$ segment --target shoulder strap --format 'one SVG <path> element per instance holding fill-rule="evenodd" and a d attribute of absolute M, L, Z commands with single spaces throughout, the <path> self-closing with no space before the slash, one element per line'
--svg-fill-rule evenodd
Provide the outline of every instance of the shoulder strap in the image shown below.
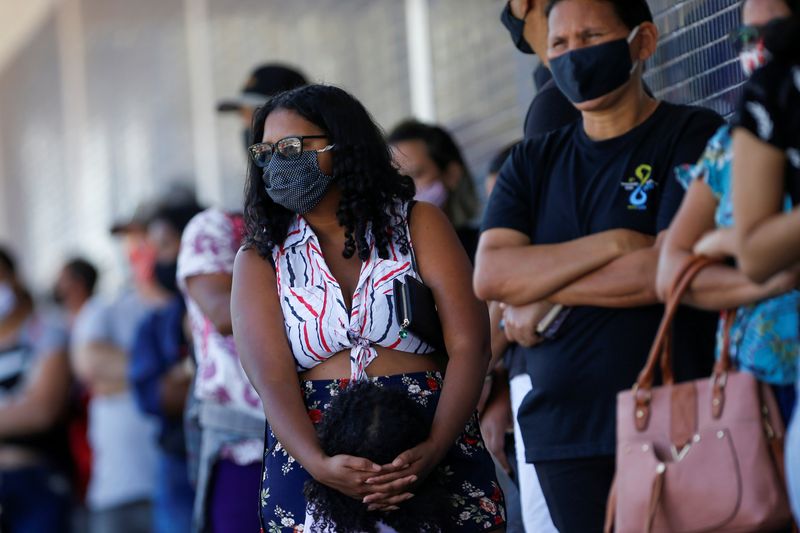
<path fill-rule="evenodd" d="M 413 245 L 411 235 L 410 219 L 413 208 L 416 204 L 416 200 L 411 199 L 407 205 L 406 219 L 407 237 L 410 256 L 412 267 L 417 274 L 420 275 L 416 259 Z"/>

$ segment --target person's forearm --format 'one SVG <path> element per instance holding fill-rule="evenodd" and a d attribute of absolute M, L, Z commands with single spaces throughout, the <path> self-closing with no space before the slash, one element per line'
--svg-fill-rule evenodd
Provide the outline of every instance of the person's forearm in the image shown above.
<path fill-rule="evenodd" d="M 103 385 L 114 385 L 114 389 L 119 383 L 125 383 L 127 379 L 128 363 L 127 354 L 121 348 L 106 342 L 92 342 L 78 348 L 74 354 L 74 367 L 77 377 L 91 387 L 99 387 L 103 389 Z"/>
<path fill-rule="evenodd" d="M 190 388 L 192 376 L 185 372 L 179 373 L 170 371 L 159 380 L 159 396 L 160 410 L 164 415 L 175 417 L 181 416 L 185 408 L 186 400 Z"/>
<path fill-rule="evenodd" d="M 256 387 L 264 406 L 264 411 L 271 429 L 277 439 L 290 455 L 302 465 L 314 478 L 317 474 L 317 468 L 325 456 L 302 398 L 301 391 L 296 378 L 292 380 L 267 380 Z"/>
<path fill-rule="evenodd" d="M 42 432 L 52 427 L 61 411 L 59 406 L 39 404 L 23 399 L 18 400 L 12 400 L 0 405 L 0 439 L 30 435 Z"/>
<path fill-rule="evenodd" d="M 489 372 L 500 362 L 506 350 L 510 344 L 502 330 L 499 326 L 503 316 L 503 311 L 498 302 L 490 302 L 489 307 L 489 311 L 491 331 L 491 352 L 492 356 L 489 366 Z"/>
<path fill-rule="evenodd" d="M 713 311 L 718 311 L 754 303 L 765 298 L 764 288 L 753 282 L 737 269 L 723 265 L 715 265 L 706 268 L 698 274 L 683 299 L 683 303 L 702 309 Z"/>
<path fill-rule="evenodd" d="M 548 298 L 549 301 L 566 306 L 590 306 L 616 308 L 636 307 L 654 304 L 658 302 L 655 290 L 656 272 L 659 252 L 656 246 L 632 252 L 623 256 L 570 284 Z"/>
<path fill-rule="evenodd" d="M 758 283 L 762 283 L 775 274 L 790 267 L 796 263 L 800 262 L 800 210 L 795 209 L 789 213 L 773 215 L 746 233 L 738 233 L 738 251 L 737 255 L 739 267 L 748 278 Z"/>
<path fill-rule="evenodd" d="M 546 299 L 553 294 L 576 280 L 616 259 L 622 252 L 619 245 L 611 232 L 603 232 L 560 244 L 519 246 L 483 250 L 476 265 L 475 284 L 476 292 L 481 299 L 499 301 L 512 305 L 519 306 Z"/>
<path fill-rule="evenodd" d="M 429 439 L 435 443 L 443 457 L 451 447 L 460 433 L 462 433 L 466 424 L 476 407 L 484 381 L 490 357 L 488 342 L 478 345 L 461 341 L 454 346 L 449 346 L 450 356 L 440 397 L 434 418 Z"/>

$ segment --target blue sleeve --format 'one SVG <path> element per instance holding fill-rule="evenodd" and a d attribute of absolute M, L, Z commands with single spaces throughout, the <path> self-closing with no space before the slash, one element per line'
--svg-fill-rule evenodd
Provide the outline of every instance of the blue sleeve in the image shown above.
<path fill-rule="evenodd" d="M 525 141 L 514 148 L 499 172 L 495 187 L 489 199 L 482 226 L 482 231 L 499 228 L 513 229 L 530 236 L 533 231 L 533 211 L 536 200 L 533 193 L 531 170 L 533 165 L 533 158 L 529 157 L 532 141 Z"/>
<path fill-rule="evenodd" d="M 686 191 L 694 180 L 701 180 L 707 184 L 715 196 L 719 201 L 730 187 L 730 167 L 732 160 L 732 150 L 730 132 L 730 127 L 726 125 L 719 129 L 715 135 L 710 139 L 700 160 L 695 164 L 683 164 L 675 168 L 676 178 Z"/>
<path fill-rule="evenodd" d="M 723 119 L 716 113 L 706 109 L 694 108 L 688 116 L 674 153 L 670 168 L 697 162 L 704 150 L 709 140 L 724 123 Z M 670 172 L 662 194 L 657 220 L 657 233 L 667 229 L 678 210 L 686 191 L 678 179 L 672 179 L 672 172 Z"/>
<path fill-rule="evenodd" d="M 146 413 L 161 416 L 160 379 L 167 367 L 161 355 L 158 334 L 159 312 L 151 312 L 141 322 L 136 333 L 129 366 L 129 377 L 135 399 L 140 409 Z"/>

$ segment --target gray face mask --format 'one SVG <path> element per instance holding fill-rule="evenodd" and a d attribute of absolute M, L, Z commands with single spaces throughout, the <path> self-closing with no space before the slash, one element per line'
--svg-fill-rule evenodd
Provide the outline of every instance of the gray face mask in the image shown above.
<path fill-rule="evenodd" d="M 274 202 L 297 214 L 304 214 L 314 209 L 320 202 L 329 189 L 334 176 L 329 176 L 323 173 L 319 167 L 317 153 L 313 151 L 303 151 L 297 159 L 287 159 L 279 154 L 272 157 L 263 173 L 263 177 L 267 193 Z"/>

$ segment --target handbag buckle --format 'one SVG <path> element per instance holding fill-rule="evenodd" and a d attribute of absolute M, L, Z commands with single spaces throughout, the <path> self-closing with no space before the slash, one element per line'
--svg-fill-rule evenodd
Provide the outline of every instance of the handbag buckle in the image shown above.
<path fill-rule="evenodd" d="M 652 392 L 649 388 L 647 389 L 640 388 L 638 382 L 634 384 L 632 391 L 635 405 L 634 412 L 634 418 L 635 426 L 639 431 L 643 431 L 648 427 L 650 410 L 649 408 L 652 398 Z"/>

